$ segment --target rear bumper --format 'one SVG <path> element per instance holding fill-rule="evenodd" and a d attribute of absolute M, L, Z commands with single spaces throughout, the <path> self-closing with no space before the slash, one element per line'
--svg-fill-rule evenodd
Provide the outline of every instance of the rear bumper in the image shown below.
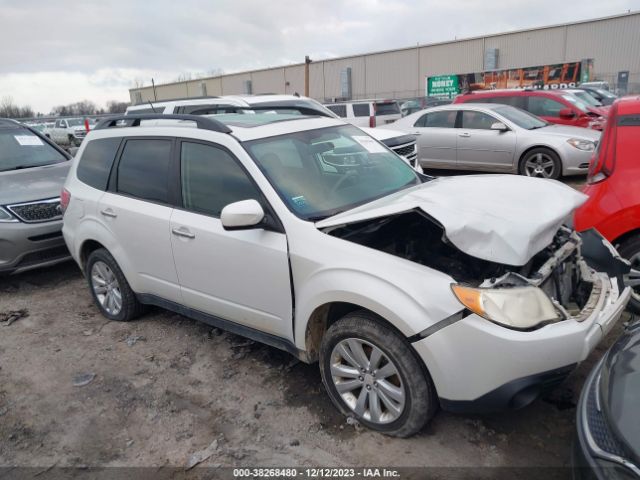
<path fill-rule="evenodd" d="M 62 236 L 62 221 L 56 221 L 34 224 L 28 224 L 20 222 L 0 224 L 0 274 L 18 273 L 40 267 L 52 265 L 70 259 L 70 255 L 67 249 Z"/>

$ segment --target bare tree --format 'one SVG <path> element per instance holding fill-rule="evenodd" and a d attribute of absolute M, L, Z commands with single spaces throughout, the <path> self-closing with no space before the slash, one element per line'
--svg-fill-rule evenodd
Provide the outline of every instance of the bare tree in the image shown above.
<path fill-rule="evenodd" d="M 119 113 L 124 113 L 129 105 L 129 103 L 127 102 L 113 100 L 106 102 L 106 112 L 114 114 Z"/>
<path fill-rule="evenodd" d="M 4 96 L 0 102 L 0 117 L 11 118 L 29 118 L 35 116 L 33 109 L 29 106 L 19 106 L 16 104 L 11 96 Z"/>
<path fill-rule="evenodd" d="M 54 107 L 52 111 L 53 114 L 61 116 L 88 115 L 94 115 L 97 113 L 98 109 L 95 103 L 91 101 L 87 100 L 83 100 L 78 102 L 67 105 L 59 106 Z"/>

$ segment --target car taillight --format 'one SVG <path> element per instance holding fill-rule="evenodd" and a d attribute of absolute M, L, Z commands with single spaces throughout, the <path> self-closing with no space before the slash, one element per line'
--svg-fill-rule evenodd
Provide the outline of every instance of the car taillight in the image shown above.
<path fill-rule="evenodd" d="M 60 197 L 60 207 L 63 214 L 66 210 L 70 202 L 71 196 L 70 192 L 66 189 L 62 189 Z"/>
<path fill-rule="evenodd" d="M 615 161 L 617 137 L 616 119 L 617 115 L 617 104 L 614 104 L 611 109 L 602 134 L 600 141 L 594 154 L 591 160 L 587 181 L 588 184 L 594 184 L 603 181 L 612 174 L 615 167 Z"/>
<path fill-rule="evenodd" d="M 369 127 L 371 128 L 375 128 L 376 126 L 376 120 L 375 116 L 370 116 L 369 121 Z"/>

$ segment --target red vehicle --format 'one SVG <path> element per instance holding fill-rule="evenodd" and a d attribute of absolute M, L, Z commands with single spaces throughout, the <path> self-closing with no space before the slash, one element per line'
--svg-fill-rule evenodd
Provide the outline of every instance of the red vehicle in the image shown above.
<path fill-rule="evenodd" d="M 525 90 L 506 89 L 504 90 L 482 90 L 459 95 L 454 99 L 453 103 L 464 103 L 468 102 L 479 103 L 498 103 L 510 105 L 527 111 L 551 123 L 590 128 L 598 130 L 602 130 L 606 117 L 595 112 L 582 100 L 575 96 L 561 90 Z"/>
<path fill-rule="evenodd" d="M 575 226 L 578 231 L 595 228 L 618 249 L 620 255 L 628 259 L 633 265 L 626 283 L 634 288 L 634 294 L 629 304 L 635 312 L 640 313 L 640 96 L 620 98 L 612 106 L 605 129 L 590 165 L 587 183 L 583 191 L 589 198 L 575 213 Z"/>

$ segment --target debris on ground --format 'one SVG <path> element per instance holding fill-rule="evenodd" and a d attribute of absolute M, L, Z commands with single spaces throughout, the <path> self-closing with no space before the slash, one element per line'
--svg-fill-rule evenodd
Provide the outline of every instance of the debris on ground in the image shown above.
<path fill-rule="evenodd" d="M 291 446 L 298 446 L 300 445 L 300 441 L 296 439 L 294 439 L 289 442 L 290 447 Z"/>
<path fill-rule="evenodd" d="M 74 376 L 72 380 L 72 384 L 76 387 L 80 387 L 85 386 L 92 382 L 96 376 L 94 373 L 82 373 Z"/>
<path fill-rule="evenodd" d="M 25 318 L 29 316 L 28 309 L 19 309 L 21 310 L 9 311 L 4 313 L 0 313 L 0 323 L 4 326 L 10 326 L 16 321 L 20 319 Z"/>
<path fill-rule="evenodd" d="M 137 342 L 142 341 L 146 341 L 146 339 L 144 336 L 134 335 L 126 338 L 126 342 L 129 347 L 130 347 L 134 346 Z"/>
<path fill-rule="evenodd" d="M 216 438 L 206 449 L 193 453 L 189 458 L 185 467 L 185 470 L 189 470 L 210 457 L 217 452 L 218 448 L 218 441 Z"/>

